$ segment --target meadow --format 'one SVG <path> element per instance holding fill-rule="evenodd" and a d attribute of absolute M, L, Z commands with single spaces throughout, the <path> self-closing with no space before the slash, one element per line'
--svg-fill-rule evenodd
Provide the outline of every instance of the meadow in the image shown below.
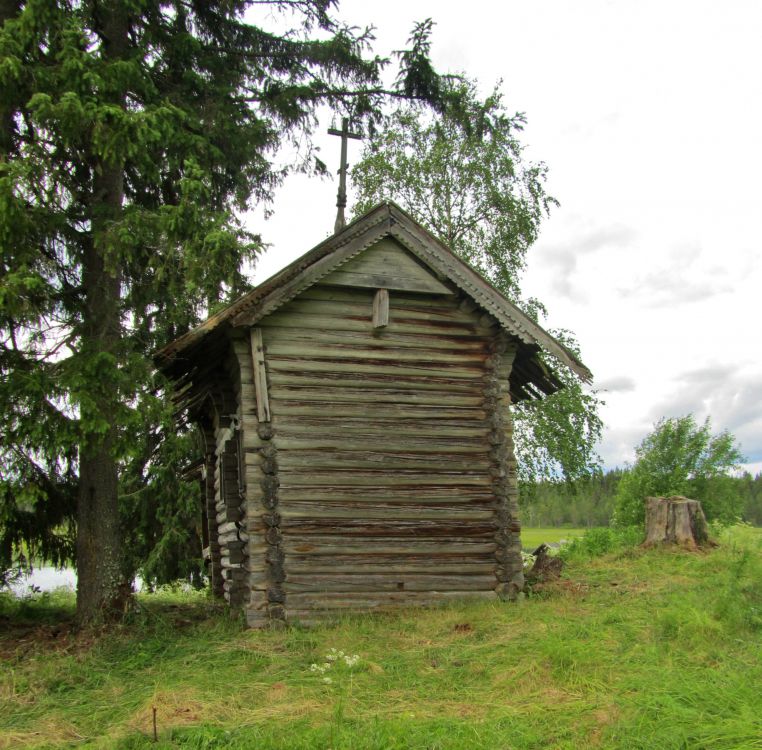
<path fill-rule="evenodd" d="M 139 597 L 139 607 L 121 627 L 75 634 L 70 630 L 73 596 L 53 593 L 26 600 L 0 599 L 0 748 L 192 748 L 196 750 L 267 748 L 623 748 L 762 748 L 762 537 L 753 529 L 738 527 L 722 533 L 719 548 L 697 553 L 621 545 L 599 557 L 582 543 L 572 545 L 561 581 L 536 586 L 518 603 L 463 602 L 442 608 L 350 617 L 313 629 L 295 627 L 273 632 L 252 631 L 203 595 L 169 590 Z M 155 707 L 158 742 L 152 740 Z"/>

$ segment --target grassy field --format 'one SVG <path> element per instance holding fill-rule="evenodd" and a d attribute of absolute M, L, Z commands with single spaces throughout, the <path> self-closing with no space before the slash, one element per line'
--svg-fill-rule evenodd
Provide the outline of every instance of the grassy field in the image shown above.
<path fill-rule="evenodd" d="M 582 528 L 566 528 L 538 527 L 526 527 L 521 529 L 521 536 L 522 548 L 532 550 L 542 543 L 556 543 L 562 540 L 570 540 L 582 536 L 586 530 Z"/>
<path fill-rule="evenodd" d="M 278 632 L 253 632 L 199 595 L 165 594 L 141 597 L 141 609 L 127 625 L 101 633 L 72 634 L 66 624 L 74 602 L 54 595 L 33 603 L 3 600 L 0 612 L 0 748 L 78 747 L 135 750 L 143 748 L 243 749 L 488 748 L 762 748 L 762 539 L 741 528 L 707 554 L 626 549 L 595 559 L 572 557 L 561 582 L 537 589 L 519 603 L 462 603 L 441 609 L 349 618 L 312 630 L 293 628 Z M 360 658 L 354 667 L 341 658 L 320 672 L 332 648 Z M 153 707 L 157 713 L 159 743 L 151 741 Z"/>

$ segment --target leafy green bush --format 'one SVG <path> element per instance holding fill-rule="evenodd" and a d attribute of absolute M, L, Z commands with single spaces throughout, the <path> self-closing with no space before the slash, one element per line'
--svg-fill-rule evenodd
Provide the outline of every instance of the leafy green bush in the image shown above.
<path fill-rule="evenodd" d="M 592 558 L 627 548 L 637 546 L 643 539 L 643 532 L 638 526 L 612 528 L 610 527 L 593 528 L 586 531 L 584 535 L 573 540 L 562 548 L 560 554 L 562 558 L 566 560 L 574 558 Z"/>
<path fill-rule="evenodd" d="M 615 499 L 614 525 L 622 527 L 643 524 L 645 515 L 644 499 L 649 496 L 683 495 L 701 501 L 707 520 L 719 520 L 730 524 L 739 518 L 742 511 L 743 500 L 729 474 L 743 459 L 732 435 L 727 430 L 712 436 L 710 420 L 706 419 L 702 425 L 697 424 L 692 414 L 679 418 L 663 419 L 656 423 L 653 430 L 636 449 L 636 461 L 630 470 L 626 472 L 619 483 Z"/>

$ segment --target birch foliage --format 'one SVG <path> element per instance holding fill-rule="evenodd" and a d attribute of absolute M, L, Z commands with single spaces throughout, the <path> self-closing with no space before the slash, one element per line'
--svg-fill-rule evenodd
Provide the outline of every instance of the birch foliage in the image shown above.
<path fill-rule="evenodd" d="M 447 81 L 452 98 L 442 117 L 434 118 L 414 104 L 403 105 L 387 120 L 377 136 L 371 139 L 351 173 L 358 198 L 353 210 L 358 215 L 385 198 L 394 200 L 535 320 L 542 319 L 547 311 L 539 300 L 521 298 L 521 279 L 531 246 L 537 239 L 542 221 L 558 202 L 545 191 L 546 165 L 526 159 L 520 137 L 526 119 L 522 113 L 509 114 L 497 87 L 487 98 L 479 98 L 476 82 L 461 78 Z M 598 413 L 601 402 L 574 374 L 550 361 L 565 387 L 543 401 L 518 404 L 514 410 L 520 478 L 527 483 L 543 479 L 577 479 L 597 471 L 600 465 L 596 450 L 603 426 Z M 564 329 L 550 332 L 579 354 L 574 334 Z"/>

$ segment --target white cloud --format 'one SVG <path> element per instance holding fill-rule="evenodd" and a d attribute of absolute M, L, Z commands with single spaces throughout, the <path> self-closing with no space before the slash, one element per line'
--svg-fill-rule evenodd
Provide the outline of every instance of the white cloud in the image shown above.
<path fill-rule="evenodd" d="M 662 417 L 676 417 L 692 413 L 700 420 L 710 417 L 714 431 L 728 430 L 736 437 L 746 458 L 752 462 L 762 460 L 762 371 L 755 368 L 726 364 L 717 364 L 686 371 L 677 375 L 673 380 L 673 389 L 668 398 L 657 403 L 651 410 L 651 416 L 655 419 Z"/>
<path fill-rule="evenodd" d="M 635 297 L 641 305 L 656 307 L 670 307 L 690 303 L 700 303 L 720 294 L 731 292 L 733 288 L 730 271 L 725 267 L 718 266 L 699 242 L 682 242 L 676 246 L 668 249 L 660 263 L 651 265 L 647 271 L 627 280 L 617 288 L 624 297 Z"/>
<path fill-rule="evenodd" d="M 602 251 L 617 252 L 631 245 L 638 233 L 631 227 L 620 225 L 610 225 L 596 228 L 569 238 L 562 243 L 539 245 L 533 252 L 533 264 L 541 267 L 544 274 L 548 275 L 553 291 L 562 296 L 574 299 L 580 297 L 581 291 L 587 284 L 578 280 L 579 261 L 584 257 L 590 256 Z"/>
<path fill-rule="evenodd" d="M 634 390 L 636 386 L 635 380 L 628 376 L 621 375 L 610 377 L 594 384 L 597 391 L 610 393 L 621 392 L 629 392 Z"/>

